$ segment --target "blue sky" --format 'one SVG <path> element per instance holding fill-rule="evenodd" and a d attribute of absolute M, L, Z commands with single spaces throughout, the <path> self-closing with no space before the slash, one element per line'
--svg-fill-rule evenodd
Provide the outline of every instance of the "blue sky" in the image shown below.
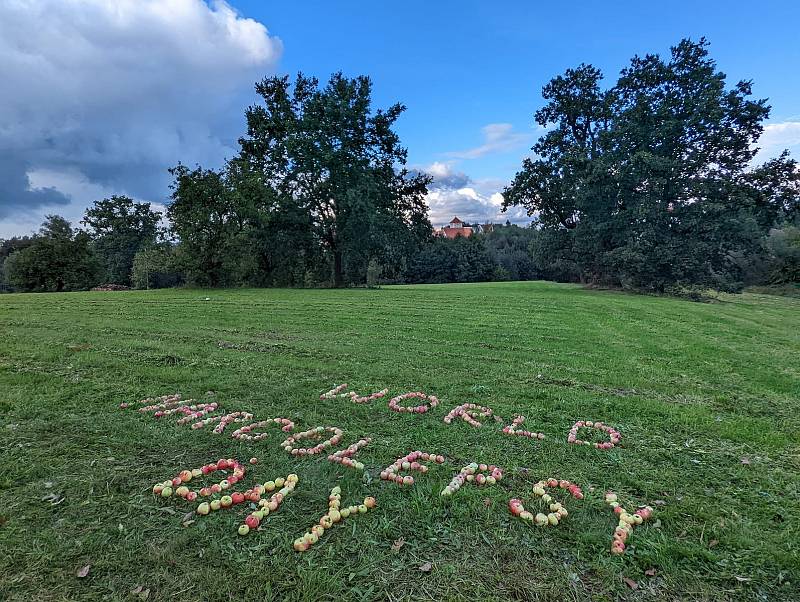
<path fill-rule="evenodd" d="M 670 3 L 615 2 L 547 3 L 519 2 L 403 2 L 307 1 L 289 3 L 259 0 L 84 0 L 80 3 L 40 0 L 32 3 L 0 3 L 0 79 L 13 94 L 0 95 L 0 237 L 32 232 L 47 213 L 60 213 L 77 223 L 91 201 L 119 192 L 163 206 L 169 196 L 167 168 L 179 162 L 217 168 L 236 151 L 236 138 L 244 131 L 243 110 L 252 99 L 252 83 L 265 75 L 302 72 L 324 79 L 338 69 L 351 76 L 366 74 L 373 78 L 375 106 L 401 101 L 409 107 L 397 125 L 412 166 L 427 169 L 438 179 L 428 199 L 434 224 L 444 223 L 454 213 L 467 220 L 527 220 L 523 213 L 499 214 L 500 192 L 512 177 L 537 136 L 532 114 L 541 104 L 541 87 L 552 77 L 585 61 L 600 67 L 611 81 L 634 54 L 664 53 L 682 37 L 708 37 L 711 53 L 732 83 L 741 78 L 753 79 L 755 95 L 769 98 L 774 109 L 764 138 L 762 158 L 788 147 L 800 158 L 800 45 L 797 41 L 800 7 L 797 1 Z"/>
<path fill-rule="evenodd" d="M 552 77 L 583 62 L 592 63 L 612 79 L 634 54 L 663 53 L 683 37 L 708 37 L 712 54 L 730 79 L 755 79 L 755 94 L 771 98 L 774 120 L 800 119 L 800 2 L 742 2 L 598 2 L 568 3 L 540 2 L 436 2 L 374 3 L 355 2 L 310 1 L 287 3 L 240 0 L 234 4 L 243 12 L 264 22 L 285 44 L 280 70 L 291 73 L 301 70 L 322 78 L 339 69 L 350 75 L 368 74 L 374 79 L 376 103 L 384 105 L 400 99 L 409 109 L 398 126 L 413 163 L 426 164 L 454 159 L 448 154 L 482 146 L 482 127 L 492 123 L 510 123 L 516 133 L 534 136 L 532 113 L 541 105 L 541 87 Z M 474 178 L 512 178 L 523 154 L 518 147 L 457 162 Z"/>

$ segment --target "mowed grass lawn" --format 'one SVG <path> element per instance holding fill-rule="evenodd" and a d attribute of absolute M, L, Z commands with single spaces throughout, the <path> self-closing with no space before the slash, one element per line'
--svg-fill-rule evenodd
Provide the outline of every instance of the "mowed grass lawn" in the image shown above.
<path fill-rule="evenodd" d="M 800 300 L 744 294 L 709 304 L 586 290 L 575 286 L 540 283 L 389 287 L 377 290 L 189 290 L 0 296 L 0 599 L 298 600 L 385 599 L 689 599 L 796 600 L 800 594 L 800 460 Z M 274 429 L 263 442 L 241 442 L 207 428 L 196 431 L 118 405 L 176 391 L 199 400 L 209 390 L 226 410 L 249 410 L 259 418 L 289 416 L 301 431 L 319 424 L 342 427 L 347 445 L 366 435 L 374 439 L 360 454 L 366 474 L 327 462 L 323 456 L 296 459 L 279 448 L 285 434 Z M 295 472 L 301 477 L 295 493 L 250 536 L 235 533 L 247 512 L 241 508 L 200 517 L 189 514 L 197 504 L 153 497 L 152 484 L 221 457 L 262 460 L 246 474 L 245 486 Z M 510 515 L 507 499 L 520 496 L 534 513 L 542 509 L 529 493 L 533 483 L 550 476 L 580 483 L 587 499 L 566 501 L 570 516 L 556 528 L 538 528 Z M 343 381 L 362 394 L 388 387 L 391 395 L 419 389 L 439 396 L 442 404 L 424 416 L 390 412 L 385 399 L 361 406 L 345 400 L 319 400 L 320 393 Z M 294 553 L 292 545 L 325 511 L 332 486 L 341 485 L 345 506 L 375 495 L 379 507 L 335 526 L 308 553 Z M 608 552 L 616 519 L 602 498 L 612 488 L 627 506 L 652 505 L 654 517 L 635 530 L 624 557 Z M 414 449 L 441 453 L 448 459 L 406 489 L 379 480 L 379 471 Z M 567 432 L 577 419 L 603 420 L 621 430 L 624 447 L 603 451 L 566 444 Z M 501 465 L 507 476 L 493 488 L 467 485 L 447 500 L 439 492 L 470 460 Z M 485 421 L 481 428 L 441 420 L 451 408 L 466 401 L 491 406 L 506 422 Z M 524 427 L 547 434 L 541 443 L 499 432 L 517 412 L 528 417 Z"/>

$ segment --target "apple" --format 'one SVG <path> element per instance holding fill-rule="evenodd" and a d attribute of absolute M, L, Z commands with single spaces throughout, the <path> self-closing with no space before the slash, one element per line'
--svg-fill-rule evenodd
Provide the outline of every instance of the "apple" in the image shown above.
<path fill-rule="evenodd" d="M 311 533 L 312 533 L 318 537 L 320 537 L 324 534 L 325 530 L 325 528 L 321 525 L 314 525 L 311 529 Z"/>
<path fill-rule="evenodd" d="M 191 471 L 187 470 L 182 470 L 179 475 L 181 479 L 184 483 L 191 481 L 192 477 L 193 476 Z"/>
<path fill-rule="evenodd" d="M 519 518 L 523 519 L 524 520 L 529 520 L 529 521 L 534 519 L 534 517 L 532 513 L 528 511 L 523 511 L 519 513 Z"/>
<path fill-rule="evenodd" d="M 181 497 L 185 497 L 189 490 L 185 485 L 181 485 L 175 490 L 175 494 Z"/>
<path fill-rule="evenodd" d="M 368 507 L 366 505 L 362 504 L 358 506 L 358 512 L 362 514 L 366 513 L 368 511 Z"/>
<path fill-rule="evenodd" d="M 253 465 L 257 464 L 258 462 L 258 458 L 254 457 L 252 457 L 249 461 L 250 464 Z"/>
<path fill-rule="evenodd" d="M 210 505 L 206 502 L 202 502 L 197 508 L 197 513 L 200 515 L 205 515 L 209 514 L 210 510 Z"/>
<path fill-rule="evenodd" d="M 161 495 L 163 489 L 163 485 L 159 484 L 155 484 L 152 490 L 154 495 Z"/>
<path fill-rule="evenodd" d="M 191 502 L 192 502 L 196 500 L 198 495 L 197 493 L 193 491 L 189 491 L 184 498 Z"/>
<path fill-rule="evenodd" d="M 554 513 L 549 513 L 547 517 L 549 524 L 554 526 L 558 525 L 559 521 L 558 515 Z"/>
<path fill-rule="evenodd" d="M 376 507 L 376 502 L 375 498 L 370 496 L 370 497 L 365 498 L 364 503 L 364 505 L 368 508 L 372 509 L 372 508 Z"/>
<path fill-rule="evenodd" d="M 227 495 L 225 495 L 220 499 L 220 503 L 223 508 L 227 508 L 231 506 L 233 503 L 232 497 Z"/>
<path fill-rule="evenodd" d="M 308 546 L 303 538 L 299 538 L 294 541 L 293 546 L 294 550 L 298 552 L 303 552 L 307 550 Z"/>
<path fill-rule="evenodd" d="M 251 514 L 245 519 L 245 523 L 249 528 L 250 529 L 256 529 L 261 521 L 253 514 Z"/>
<path fill-rule="evenodd" d="M 265 491 L 269 492 L 273 491 L 276 487 L 276 486 L 275 482 L 271 481 L 267 481 L 264 485 Z"/>
<path fill-rule="evenodd" d="M 342 508 L 340 512 L 341 517 L 344 519 L 348 518 L 350 515 L 350 510 L 347 508 Z"/>
<path fill-rule="evenodd" d="M 240 535 L 244 536 L 248 534 L 250 530 L 250 528 L 247 524 L 243 524 L 239 526 L 238 531 L 239 535 Z"/>
<path fill-rule="evenodd" d="M 328 514 L 330 518 L 333 523 L 338 523 L 341 519 L 341 514 L 338 510 L 332 509 L 331 509 Z"/>
<path fill-rule="evenodd" d="M 232 503 L 235 504 L 239 504 L 243 502 L 245 498 L 244 494 L 240 492 L 234 492 L 231 496 Z"/>
<path fill-rule="evenodd" d="M 537 513 L 535 517 L 534 518 L 535 521 L 538 526 L 544 526 L 548 524 L 549 523 L 549 519 L 548 518 L 545 514 L 541 513 Z"/>
<path fill-rule="evenodd" d="M 209 504 L 210 508 L 212 511 L 216 511 L 220 509 L 221 508 L 221 504 L 219 500 L 212 500 Z"/>
<path fill-rule="evenodd" d="M 328 529 L 332 527 L 333 523 L 333 522 L 330 516 L 326 514 L 320 519 L 319 523 L 323 528 Z"/>
<path fill-rule="evenodd" d="M 285 482 L 285 479 L 281 477 L 279 477 L 275 479 L 274 483 L 276 488 L 282 488 Z"/>
<path fill-rule="evenodd" d="M 172 495 L 173 491 L 171 487 L 164 487 L 161 492 L 161 496 L 164 497 L 169 497 Z"/>

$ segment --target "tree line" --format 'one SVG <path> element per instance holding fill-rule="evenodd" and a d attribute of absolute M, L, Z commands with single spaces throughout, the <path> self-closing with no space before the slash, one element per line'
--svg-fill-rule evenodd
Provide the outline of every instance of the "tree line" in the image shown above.
<path fill-rule="evenodd" d="M 239 152 L 218 170 L 178 165 L 172 169 L 171 197 L 164 214 L 122 195 L 95 202 L 77 229 L 59 216 L 49 216 L 37 234 L 0 241 L 3 287 L 7 290 L 32 291 L 82 290 L 102 283 L 149 288 L 185 284 L 199 286 L 344 286 L 386 283 L 547 279 L 657 292 L 710 288 L 735 291 L 748 284 L 800 281 L 800 169 L 786 152 L 756 167 L 752 163 L 769 109 L 765 100 L 752 98 L 752 83 L 744 81 L 729 87 L 708 53 L 707 42 L 682 40 L 665 59 L 656 55 L 634 57 L 613 86 L 604 89 L 600 70 L 584 64 L 551 80 L 542 90 L 546 104 L 534 116 L 545 131 L 504 193 L 504 207 L 524 206 L 533 221 L 529 227 L 497 226 L 491 232 L 452 240 L 434 236 L 424 200 L 432 178 L 406 167 L 407 153 L 394 129 L 404 105 L 373 110 L 371 80 L 334 74 L 324 86 L 313 77 L 269 77 L 256 84 L 259 101 L 245 111 L 247 130 L 239 140 Z"/>

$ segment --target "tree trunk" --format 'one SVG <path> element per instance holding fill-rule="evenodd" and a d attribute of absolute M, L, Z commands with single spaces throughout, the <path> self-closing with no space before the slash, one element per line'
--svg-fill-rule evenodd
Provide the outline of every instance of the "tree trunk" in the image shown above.
<path fill-rule="evenodd" d="M 342 285 L 342 255 L 341 251 L 334 251 L 333 254 L 334 259 L 333 278 L 333 284 L 335 288 L 340 288 Z"/>

